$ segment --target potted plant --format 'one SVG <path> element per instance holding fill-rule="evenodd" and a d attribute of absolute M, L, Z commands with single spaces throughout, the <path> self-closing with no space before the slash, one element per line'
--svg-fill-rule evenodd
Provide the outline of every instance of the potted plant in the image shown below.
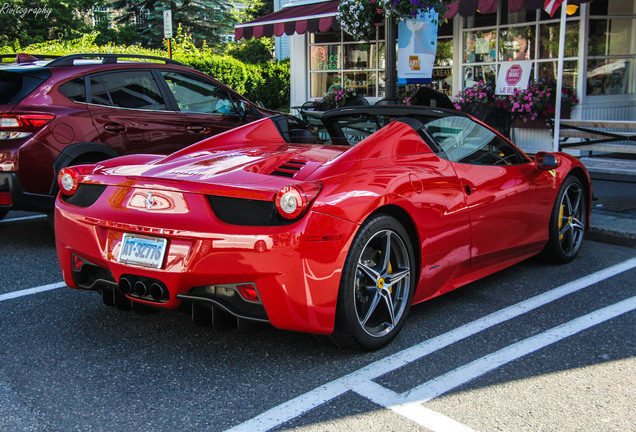
<path fill-rule="evenodd" d="M 331 109 L 345 106 L 347 102 L 356 98 L 356 93 L 354 89 L 350 88 L 344 89 L 339 85 L 332 85 L 322 98 L 314 101 L 314 109 L 321 111 L 325 111 Z"/>
<path fill-rule="evenodd" d="M 509 97 L 507 103 L 508 108 L 514 116 L 524 122 L 539 120 L 541 122 L 545 123 L 545 119 L 554 118 L 556 106 L 556 80 L 544 80 L 531 81 L 526 89 L 522 90 L 515 90 L 514 94 Z M 572 109 L 579 101 L 574 91 L 568 88 L 563 88 L 561 102 L 561 117 L 569 117 Z M 524 127 L 520 123 L 516 126 Z"/>

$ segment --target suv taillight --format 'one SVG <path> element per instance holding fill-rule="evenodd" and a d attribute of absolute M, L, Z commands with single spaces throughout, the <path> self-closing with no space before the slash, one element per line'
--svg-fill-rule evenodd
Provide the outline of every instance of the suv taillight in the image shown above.
<path fill-rule="evenodd" d="M 55 115 L 49 114 L 0 114 L 0 139 L 15 139 L 24 138 L 39 130 L 55 118 Z"/>

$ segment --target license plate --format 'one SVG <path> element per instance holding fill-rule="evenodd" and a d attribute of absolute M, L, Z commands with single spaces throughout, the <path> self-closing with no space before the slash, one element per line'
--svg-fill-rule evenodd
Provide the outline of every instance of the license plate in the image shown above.
<path fill-rule="evenodd" d="M 161 268 L 167 245 L 167 239 L 151 237 L 129 233 L 125 233 L 122 242 L 117 262 L 155 268 Z"/>

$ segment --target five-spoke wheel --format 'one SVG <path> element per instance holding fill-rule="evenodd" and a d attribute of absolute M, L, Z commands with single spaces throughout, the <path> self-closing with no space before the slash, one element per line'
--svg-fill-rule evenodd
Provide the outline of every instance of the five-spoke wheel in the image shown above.
<path fill-rule="evenodd" d="M 563 182 L 554 206 L 551 217 L 549 231 L 550 238 L 544 250 L 544 256 L 552 261 L 563 263 L 569 262 L 575 258 L 581 246 L 586 229 L 587 213 L 587 205 L 586 192 L 578 178 L 570 176 Z"/>
<path fill-rule="evenodd" d="M 373 217 L 364 224 L 355 238 L 346 260 L 340 287 L 334 338 L 341 344 L 369 349 L 377 349 L 386 345 L 396 336 L 403 324 L 411 304 L 416 278 L 414 255 L 409 237 L 404 227 L 394 218 L 384 215 Z"/>

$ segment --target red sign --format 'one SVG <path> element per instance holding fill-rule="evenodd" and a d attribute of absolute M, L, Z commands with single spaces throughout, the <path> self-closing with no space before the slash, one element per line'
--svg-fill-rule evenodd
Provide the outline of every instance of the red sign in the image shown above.
<path fill-rule="evenodd" d="M 520 81 L 521 80 L 523 71 L 520 65 L 512 65 L 508 70 L 506 74 L 505 79 L 506 83 L 510 86 L 516 86 Z"/>

